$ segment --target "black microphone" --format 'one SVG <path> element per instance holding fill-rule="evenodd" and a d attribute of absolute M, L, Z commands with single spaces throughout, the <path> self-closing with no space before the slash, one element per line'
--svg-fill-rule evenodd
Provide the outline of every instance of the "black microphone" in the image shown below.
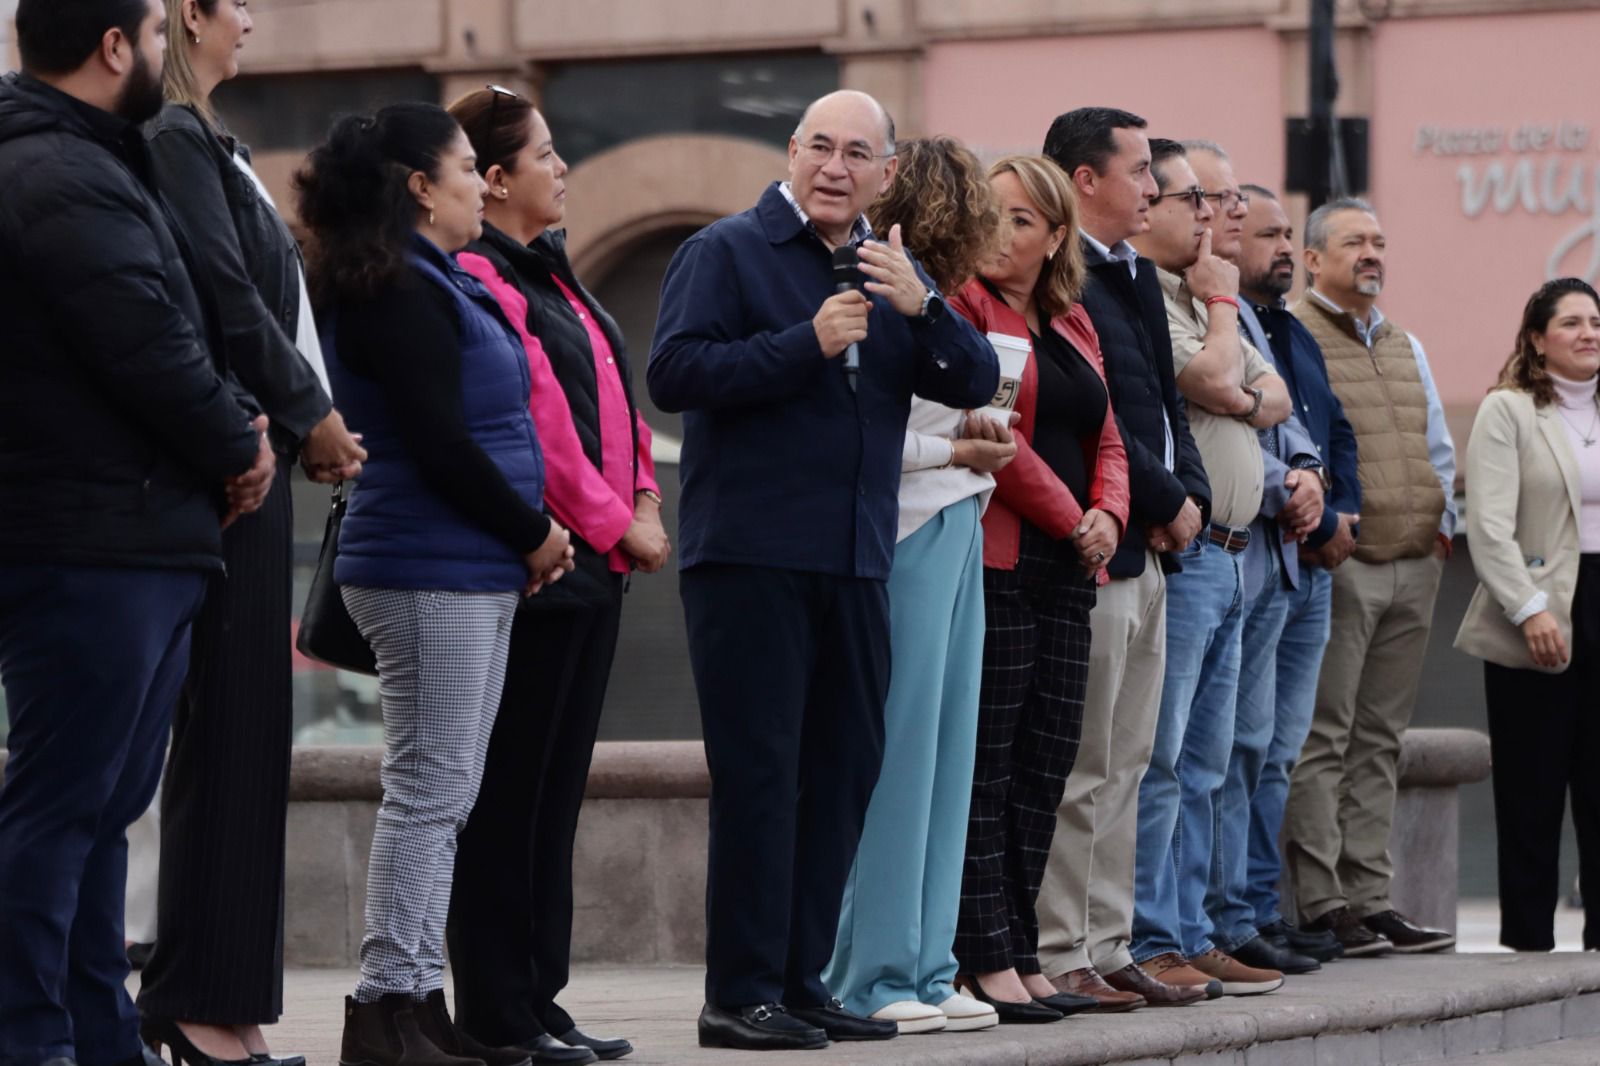
<path fill-rule="evenodd" d="M 856 290 L 860 284 L 861 276 L 858 266 L 858 251 L 854 245 L 844 245 L 835 249 L 832 256 L 832 267 L 836 295 Z M 860 366 L 860 355 L 858 345 L 852 341 L 843 354 L 845 371 L 847 382 L 853 391 L 857 388 L 857 382 Z"/>

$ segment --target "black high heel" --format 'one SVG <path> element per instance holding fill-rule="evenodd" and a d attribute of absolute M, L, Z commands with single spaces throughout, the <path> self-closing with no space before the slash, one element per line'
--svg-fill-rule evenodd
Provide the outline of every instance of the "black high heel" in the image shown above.
<path fill-rule="evenodd" d="M 268 1053 L 252 1053 L 250 1061 L 261 1066 L 306 1066 L 306 1058 L 302 1055 L 293 1055 L 281 1057 L 275 1057 Z"/>
<path fill-rule="evenodd" d="M 965 978 L 972 997 L 995 1008 L 1001 1023 L 1047 1023 L 1062 1020 L 1066 1015 L 1034 999 L 1026 1003 L 994 999 L 983 989 L 975 974 Z"/>
<path fill-rule="evenodd" d="M 197 1049 L 174 1020 L 143 1018 L 140 1024 L 140 1034 L 145 1043 L 157 1052 L 164 1046 L 170 1050 L 174 1066 L 255 1066 L 262 1061 L 252 1056 L 242 1059 L 230 1060 L 218 1059 Z"/>

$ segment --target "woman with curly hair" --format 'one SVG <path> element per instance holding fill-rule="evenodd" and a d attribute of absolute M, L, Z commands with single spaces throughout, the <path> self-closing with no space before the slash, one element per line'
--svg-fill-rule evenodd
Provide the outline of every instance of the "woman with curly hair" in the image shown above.
<path fill-rule="evenodd" d="M 889 583 L 893 672 L 885 709 L 885 756 L 845 894 L 835 952 L 823 979 L 847 1010 L 898 1024 L 901 1033 L 990 1028 L 999 1021 L 994 1009 L 955 991 L 955 934 L 975 751 L 980 664 L 984 629 L 981 514 L 995 486 L 993 474 L 1015 454 L 1010 431 L 1002 422 L 914 398 L 904 445 L 897 543 Z M 979 160 L 956 140 L 945 137 L 901 143 L 897 181 L 867 211 L 875 233 L 900 225 L 904 244 L 943 291 L 955 291 L 970 277 L 998 239 L 1000 212 Z"/>

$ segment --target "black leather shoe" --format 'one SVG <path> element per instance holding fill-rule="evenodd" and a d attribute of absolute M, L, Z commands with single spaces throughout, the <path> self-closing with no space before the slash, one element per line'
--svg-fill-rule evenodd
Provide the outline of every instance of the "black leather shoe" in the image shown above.
<path fill-rule="evenodd" d="M 590 1048 L 600 1060 L 614 1060 L 630 1054 L 634 1049 L 630 1041 L 622 1038 L 603 1038 L 591 1037 L 575 1027 L 557 1038 L 562 1042 L 571 1046 Z"/>
<path fill-rule="evenodd" d="M 975 976 L 967 981 L 968 994 L 982 1002 L 994 1007 L 1002 1024 L 1038 1024 L 1063 1020 L 1065 1014 L 1035 999 L 1026 1003 L 993 999 L 982 987 Z"/>
<path fill-rule="evenodd" d="M 264 1066 L 306 1066 L 306 1058 L 302 1055 L 288 1055 L 280 1057 L 275 1057 L 267 1053 L 252 1053 L 250 1062 Z"/>
<path fill-rule="evenodd" d="M 848 1011 L 838 999 L 830 999 L 825 1005 L 810 1008 L 790 1007 L 789 1012 L 794 1018 L 823 1030 L 831 1041 L 853 1041 L 886 1040 L 898 1036 L 898 1024 L 893 1021 L 882 1021 L 864 1017 Z"/>
<path fill-rule="evenodd" d="M 1343 948 L 1345 956 L 1350 958 L 1381 955 L 1394 949 L 1393 943 L 1384 936 L 1374 931 L 1354 915 L 1347 906 L 1325 913 L 1305 926 L 1312 931 L 1327 931 L 1337 938 Z"/>
<path fill-rule="evenodd" d="M 1303 930 L 1281 919 L 1257 929 L 1260 936 L 1280 946 L 1321 962 L 1328 962 L 1344 956 L 1344 947 L 1331 932 Z"/>
<path fill-rule="evenodd" d="M 1369 929 L 1390 941 L 1398 953 L 1424 953 L 1442 950 L 1455 944 L 1455 937 L 1446 931 L 1418 926 L 1397 911 L 1391 909 L 1362 919 L 1362 923 Z"/>
<path fill-rule="evenodd" d="M 1058 1012 L 1064 1017 L 1095 1010 L 1100 1006 L 1099 1001 L 1093 998 L 1072 993 L 1058 991 L 1054 994 L 1046 997 L 1035 997 L 1035 1002 Z"/>
<path fill-rule="evenodd" d="M 764 1004 L 731 1011 L 708 1003 L 703 1008 L 698 1021 L 699 1046 L 752 1050 L 813 1050 L 826 1048 L 829 1044 L 828 1035 L 824 1030 L 791 1017 L 786 1008 L 778 1004 Z"/>
<path fill-rule="evenodd" d="M 540 1034 L 537 1038 L 518 1045 L 521 1049 L 528 1052 L 532 1063 L 556 1063 L 568 1066 L 579 1066 L 597 1061 L 599 1055 L 590 1048 L 570 1045 L 565 1041 L 547 1034 Z"/>
<path fill-rule="evenodd" d="M 1243 944 L 1231 949 L 1227 953 L 1237 961 L 1251 967 L 1280 971 L 1288 975 L 1310 974 L 1320 970 L 1320 963 L 1314 959 L 1273 943 L 1265 937 L 1258 935 Z"/>

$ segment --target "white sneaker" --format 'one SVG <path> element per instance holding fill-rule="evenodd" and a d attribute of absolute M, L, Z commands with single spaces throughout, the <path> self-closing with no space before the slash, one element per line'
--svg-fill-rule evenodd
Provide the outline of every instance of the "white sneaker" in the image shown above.
<path fill-rule="evenodd" d="M 893 1021 L 897 1023 L 899 1034 L 909 1034 L 934 1032 L 944 1029 L 947 1023 L 946 1015 L 939 1009 L 914 1000 L 892 1002 L 872 1014 L 870 1018 L 880 1021 Z"/>
<path fill-rule="evenodd" d="M 940 1003 L 938 1009 L 946 1018 L 945 1031 L 954 1032 L 980 1031 L 999 1025 L 999 1017 L 995 1008 L 963 994 L 957 993 Z"/>

